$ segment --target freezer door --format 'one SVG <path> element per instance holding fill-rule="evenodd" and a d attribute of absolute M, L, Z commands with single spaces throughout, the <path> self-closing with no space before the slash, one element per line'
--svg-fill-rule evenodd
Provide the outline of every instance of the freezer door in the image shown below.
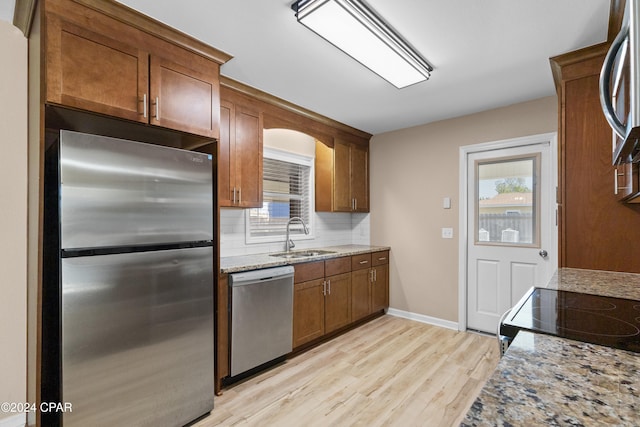
<path fill-rule="evenodd" d="M 62 401 L 71 403 L 73 411 L 62 414 L 64 426 L 179 426 L 209 412 L 213 407 L 214 386 L 213 251 L 211 247 L 62 259 Z"/>
<path fill-rule="evenodd" d="M 212 161 L 210 155 L 166 147 L 68 131 L 61 131 L 60 142 L 60 200 L 61 244 L 63 249 L 124 246 L 213 240 Z"/>

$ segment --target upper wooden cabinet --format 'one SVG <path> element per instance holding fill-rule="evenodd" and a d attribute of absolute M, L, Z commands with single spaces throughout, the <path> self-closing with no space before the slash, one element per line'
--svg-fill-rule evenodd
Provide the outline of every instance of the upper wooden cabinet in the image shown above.
<path fill-rule="evenodd" d="M 88 111 L 213 138 L 219 137 L 219 62 L 167 41 L 166 33 L 162 39 L 126 23 L 126 19 L 135 17 L 130 9 L 121 9 L 112 2 L 92 2 L 90 7 L 68 0 L 45 0 L 45 102 Z M 176 32 L 177 40 L 185 36 Z M 112 15 L 122 13 L 118 20 Z"/>
<path fill-rule="evenodd" d="M 368 145 L 354 143 L 336 139 L 332 148 L 318 141 L 316 145 L 316 211 L 347 212 L 369 212 L 369 198 Z"/>
<path fill-rule="evenodd" d="M 192 66 L 186 66 L 161 57 L 151 56 L 150 61 L 150 99 L 147 113 L 151 119 L 149 123 L 173 129 L 196 134 L 218 138 L 219 118 L 219 66 L 212 61 L 207 68 L 198 69 Z"/>
<path fill-rule="evenodd" d="M 264 129 L 291 129 L 308 135 L 316 139 L 315 182 L 316 211 L 337 212 L 369 212 L 369 141 L 371 135 L 322 116 L 278 98 L 227 78 L 221 76 L 221 100 L 233 103 L 237 111 L 239 104 L 258 114 Z M 228 190 L 221 187 L 220 194 L 227 194 Z M 233 129 L 228 133 L 233 141 Z M 227 202 L 221 206 L 236 206 Z M 246 192 L 243 185 L 243 200 Z M 223 196 L 227 201 L 230 196 Z"/>
<path fill-rule="evenodd" d="M 255 108 L 244 104 L 229 90 L 223 89 L 221 104 L 221 129 L 220 134 L 218 168 L 218 199 L 221 207 L 239 207 L 246 208 L 262 206 L 263 194 L 262 190 L 263 144 L 263 122 L 262 113 Z"/>
<path fill-rule="evenodd" d="M 353 212 L 369 212 L 369 147 L 356 144 L 350 144 L 351 177 L 350 181 L 351 195 L 354 205 Z"/>
<path fill-rule="evenodd" d="M 640 249 L 640 205 L 620 203 L 619 198 L 632 196 L 637 186 L 634 182 L 633 168 L 615 168 L 611 165 L 612 155 L 612 132 L 604 117 L 599 98 L 599 74 L 609 45 L 604 43 L 552 58 L 551 63 L 558 94 L 559 127 L 558 132 L 559 147 L 558 212 L 560 267 L 640 273 L 640 265 L 629 255 Z M 616 179 L 618 194 L 614 193 Z"/>

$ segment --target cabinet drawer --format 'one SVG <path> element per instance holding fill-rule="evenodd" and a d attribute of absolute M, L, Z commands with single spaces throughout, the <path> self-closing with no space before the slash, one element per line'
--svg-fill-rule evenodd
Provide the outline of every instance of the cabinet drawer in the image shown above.
<path fill-rule="evenodd" d="M 294 265 L 294 282 L 299 283 L 322 278 L 325 276 L 324 261 L 317 261 L 313 262 L 298 264 Z"/>
<path fill-rule="evenodd" d="M 378 251 L 380 252 L 375 252 L 371 254 L 372 260 L 372 265 L 375 266 L 387 264 L 389 263 L 389 251 Z"/>
<path fill-rule="evenodd" d="M 340 258 L 330 259 L 325 261 L 325 273 L 326 277 L 340 274 L 347 273 L 351 271 L 351 257 L 342 257 Z"/>
<path fill-rule="evenodd" d="M 352 271 L 370 268 L 371 266 L 371 253 L 357 255 L 351 256 L 352 267 Z"/>

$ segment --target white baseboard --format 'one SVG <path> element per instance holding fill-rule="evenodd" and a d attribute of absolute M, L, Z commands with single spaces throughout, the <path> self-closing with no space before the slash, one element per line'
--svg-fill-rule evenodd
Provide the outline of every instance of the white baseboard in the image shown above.
<path fill-rule="evenodd" d="M 419 322 L 442 327 L 458 331 L 458 323 L 446 320 L 428 316 L 424 315 L 396 309 L 392 308 L 388 308 L 387 314 L 398 317 L 414 320 Z"/>
<path fill-rule="evenodd" d="M 26 417 L 26 413 L 19 413 L 9 417 L 0 419 L 0 427 L 25 427 Z"/>

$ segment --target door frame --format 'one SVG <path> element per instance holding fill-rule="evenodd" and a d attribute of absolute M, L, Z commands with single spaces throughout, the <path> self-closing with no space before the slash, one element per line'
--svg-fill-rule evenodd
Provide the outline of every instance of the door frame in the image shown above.
<path fill-rule="evenodd" d="M 535 145 L 542 143 L 548 143 L 550 148 L 550 158 L 551 164 L 549 168 L 552 180 L 544 180 L 549 183 L 544 190 L 557 195 L 558 167 L 557 132 L 552 132 L 470 145 L 459 147 L 459 224 L 458 243 L 459 247 L 458 266 L 458 331 L 467 331 L 467 297 L 468 273 L 467 269 L 468 257 L 467 249 L 468 239 L 468 190 L 467 186 L 468 174 L 468 156 L 475 153 Z M 549 209 L 550 224 L 556 224 L 551 234 L 551 241 L 548 247 L 552 249 L 549 254 L 549 260 L 557 269 L 558 261 L 558 239 L 557 200 L 556 196 L 555 209 Z"/>

